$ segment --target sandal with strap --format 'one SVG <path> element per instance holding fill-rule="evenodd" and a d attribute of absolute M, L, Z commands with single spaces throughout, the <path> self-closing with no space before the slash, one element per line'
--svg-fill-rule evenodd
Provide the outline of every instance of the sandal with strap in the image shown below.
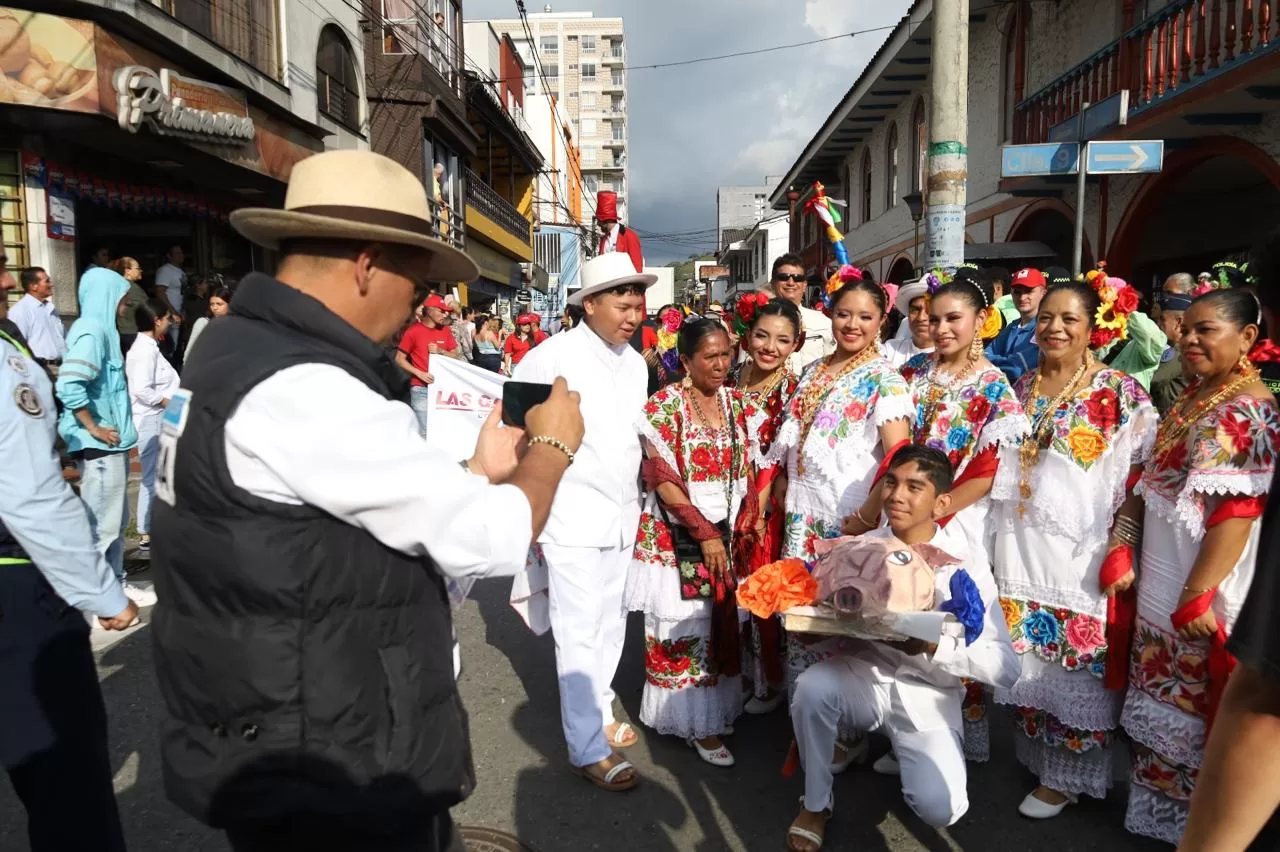
<path fill-rule="evenodd" d="M 813 844 L 812 849 L 805 852 L 817 852 L 822 849 L 825 839 L 825 825 L 832 817 L 832 810 L 828 808 L 821 812 L 823 819 L 824 831 L 822 835 L 810 830 L 799 827 L 793 823 L 789 828 L 787 834 L 787 852 L 797 852 L 796 848 L 792 843 L 792 837 Z M 802 808 L 804 807 L 804 800 L 801 796 L 800 801 Z M 815 813 L 810 812 L 806 809 L 806 813 Z"/>
<path fill-rule="evenodd" d="M 624 749 L 632 747 L 638 744 L 639 740 L 638 732 L 630 723 L 626 722 L 617 723 L 614 732 L 606 737 L 610 747 Z"/>
<path fill-rule="evenodd" d="M 621 792 L 634 788 L 638 782 L 634 765 L 627 760 L 621 760 L 611 767 L 601 776 L 595 771 L 601 764 L 595 764 L 583 767 L 571 767 L 572 773 L 588 780 L 603 790 L 610 792 Z M 633 774 L 627 779 L 619 781 L 617 777 L 630 770 Z"/>

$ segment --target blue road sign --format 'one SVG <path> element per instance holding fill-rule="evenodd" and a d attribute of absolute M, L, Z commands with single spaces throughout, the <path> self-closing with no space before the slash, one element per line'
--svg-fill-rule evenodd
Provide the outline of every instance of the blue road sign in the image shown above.
<path fill-rule="evenodd" d="M 1129 108 L 1129 90 L 1122 90 L 1116 94 L 1088 107 L 1084 112 L 1083 117 L 1076 115 L 1050 128 L 1048 135 L 1048 142 L 1062 143 L 1086 141 L 1094 139 L 1118 126 L 1126 126 Z"/>
<path fill-rule="evenodd" d="M 1001 177 L 1006 178 L 1054 175 L 1072 175 L 1077 173 L 1080 152 L 1077 144 L 1066 144 L 1047 143 L 1039 144 L 1002 146 Z"/>
<path fill-rule="evenodd" d="M 1087 144 L 1086 167 L 1088 174 L 1110 174 L 1155 173 L 1162 171 L 1164 144 L 1163 140 L 1145 141 L 1093 141 Z"/>

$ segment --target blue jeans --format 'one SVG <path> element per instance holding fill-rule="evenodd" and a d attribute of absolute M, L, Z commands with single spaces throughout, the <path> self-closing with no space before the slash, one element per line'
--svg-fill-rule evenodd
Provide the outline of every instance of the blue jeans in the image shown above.
<path fill-rule="evenodd" d="M 140 534 L 148 534 L 151 510 L 155 494 L 155 485 L 162 420 L 162 412 L 135 417 L 134 423 L 138 433 L 138 442 L 137 446 L 141 467 L 141 479 L 136 507 L 137 529 Z"/>
<path fill-rule="evenodd" d="M 427 425 L 428 409 L 430 394 L 432 389 L 428 386 L 412 386 L 410 390 L 410 404 L 418 420 L 420 436 L 425 440 L 427 436 Z"/>
<path fill-rule="evenodd" d="M 123 559 L 125 534 L 128 523 L 127 488 L 128 476 L 128 452 L 114 452 L 101 457 L 83 461 L 80 488 L 80 496 L 87 510 L 97 550 L 102 554 L 119 580 L 124 581 Z"/>

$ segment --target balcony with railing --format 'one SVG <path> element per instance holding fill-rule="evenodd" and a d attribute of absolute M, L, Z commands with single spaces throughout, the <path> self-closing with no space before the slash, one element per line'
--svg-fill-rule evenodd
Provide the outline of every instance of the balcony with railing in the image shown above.
<path fill-rule="evenodd" d="M 517 208 L 504 198 L 478 175 L 469 169 L 465 171 L 466 183 L 465 197 L 467 206 L 486 218 L 510 235 L 518 239 L 522 246 L 532 250 L 532 223 Z"/>
<path fill-rule="evenodd" d="M 424 59 L 454 93 L 461 97 L 463 89 L 462 50 L 459 41 L 445 27 L 439 26 L 423 7 L 408 0 L 374 0 L 381 3 L 382 15 L 382 54 L 389 56 L 418 56 Z M 207 3 L 209 0 L 194 0 Z"/>
<path fill-rule="evenodd" d="M 279 26 L 275 0 L 222 0 L 215 5 L 207 0 L 150 0 L 151 4 L 157 7 L 190 29 L 246 62 L 272 79 L 281 80 Z"/>
<path fill-rule="evenodd" d="M 465 249 L 465 221 L 461 211 L 454 209 L 443 199 L 437 200 L 428 196 L 428 205 L 433 216 L 432 235 L 460 249 Z"/>
<path fill-rule="evenodd" d="M 621 150 L 626 147 L 626 140 L 625 133 L 614 132 L 610 137 L 606 137 L 602 143 L 603 147 Z"/>
<path fill-rule="evenodd" d="M 601 60 L 604 65 L 611 66 L 622 65 L 625 60 L 625 51 L 622 45 L 614 43 L 608 51 L 603 52 Z"/>
<path fill-rule="evenodd" d="M 623 75 L 619 73 L 612 73 L 609 78 L 603 80 L 602 85 L 602 91 L 608 92 L 611 91 L 621 91 L 625 88 Z"/>
<path fill-rule="evenodd" d="M 1280 43 L 1280 0 L 1174 0 L 1016 106 L 1014 142 L 1031 143 L 1047 141 L 1052 128 L 1079 114 L 1083 104 L 1097 103 L 1124 90 L 1129 90 L 1129 116 L 1168 102 L 1204 82 L 1264 56 L 1275 54 Z"/>

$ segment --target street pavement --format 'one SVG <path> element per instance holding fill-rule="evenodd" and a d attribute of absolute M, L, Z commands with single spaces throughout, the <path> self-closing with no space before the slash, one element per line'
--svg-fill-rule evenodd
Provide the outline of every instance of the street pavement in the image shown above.
<path fill-rule="evenodd" d="M 732 770 L 706 766 L 682 742 L 641 730 L 642 742 L 628 753 L 644 779 L 641 786 L 627 794 L 607 794 L 568 772 L 559 723 L 553 648 L 550 637 L 534 638 L 506 603 L 509 583 L 496 580 L 479 582 L 458 621 L 465 668 L 459 685 L 471 718 L 471 736 L 479 785 L 474 795 L 453 813 L 460 824 L 509 831 L 537 852 L 608 850 L 615 852 L 707 852 L 784 849 L 785 830 L 797 811 L 802 779 L 780 777 L 791 732 L 783 709 L 767 717 L 742 716 L 728 742 L 739 762 Z M 867 767 L 853 767 L 836 781 L 836 813 L 829 827 L 827 849 L 880 852 L 1024 850 L 1051 831 L 1054 850 L 1165 850 L 1169 847 L 1139 840 L 1123 831 L 1123 787 L 1104 802 L 1086 800 L 1047 825 L 1035 825 L 1016 814 L 1016 806 L 1034 782 L 1013 760 L 1010 729 L 1001 712 L 993 713 L 993 760 L 971 769 L 969 814 L 949 830 L 935 831 L 913 817 L 903 801 L 895 779 L 878 776 Z M 99 673 L 110 719 L 117 795 L 130 849 L 143 852 L 227 852 L 225 841 L 172 806 L 163 795 L 157 738 L 163 713 L 152 667 L 150 628 L 145 624 L 123 634 L 96 634 Z M 637 719 L 643 679 L 641 622 L 634 615 L 617 683 L 625 716 Z M 26 850 L 24 812 L 8 785 L 0 785 L 0 850 Z M 873 739 L 872 757 L 888 749 L 885 740 Z"/>

